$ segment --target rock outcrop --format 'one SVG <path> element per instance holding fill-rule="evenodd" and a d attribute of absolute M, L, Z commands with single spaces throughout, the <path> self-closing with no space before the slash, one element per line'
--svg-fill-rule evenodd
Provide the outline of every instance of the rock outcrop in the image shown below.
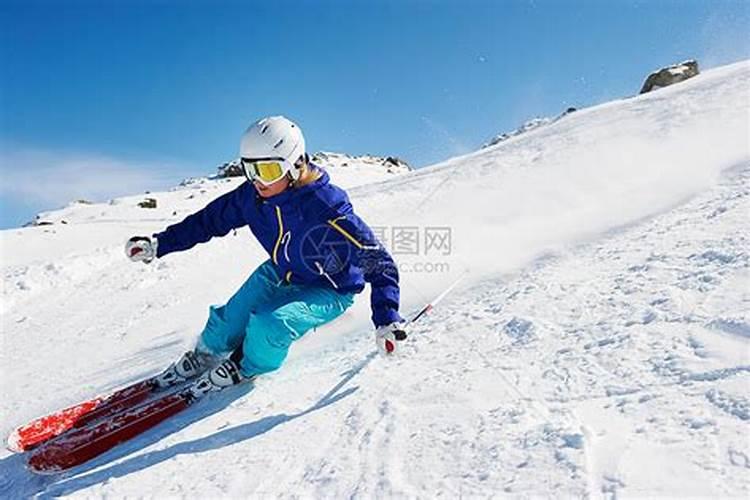
<path fill-rule="evenodd" d="M 688 60 L 681 63 L 670 66 L 651 73 L 645 81 L 639 93 L 642 94 L 686 80 L 699 74 L 698 64 L 696 60 Z"/>
<path fill-rule="evenodd" d="M 142 201 L 138 203 L 139 208 L 144 208 L 153 209 L 157 208 L 157 201 L 155 198 L 147 197 Z"/>

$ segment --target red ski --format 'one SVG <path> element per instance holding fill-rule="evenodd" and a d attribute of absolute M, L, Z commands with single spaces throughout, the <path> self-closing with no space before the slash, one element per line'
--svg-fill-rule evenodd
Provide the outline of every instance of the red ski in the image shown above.
<path fill-rule="evenodd" d="M 131 409 L 125 410 L 86 427 L 71 430 L 33 451 L 29 459 L 29 468 L 36 473 L 53 473 L 62 471 L 81 464 L 140 434 L 188 407 L 195 399 L 189 391 L 169 394 Z"/>
<path fill-rule="evenodd" d="M 84 426 L 99 419 L 112 415 L 143 402 L 158 388 L 153 377 L 137 382 L 106 396 L 100 396 L 39 418 L 14 430 L 7 439 L 7 446 L 9 450 L 16 452 L 28 451 L 72 429 Z"/>

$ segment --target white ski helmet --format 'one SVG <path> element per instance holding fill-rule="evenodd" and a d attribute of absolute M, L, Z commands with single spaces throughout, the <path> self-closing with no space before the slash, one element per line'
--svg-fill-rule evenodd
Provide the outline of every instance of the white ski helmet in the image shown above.
<path fill-rule="evenodd" d="M 295 123 L 283 116 L 273 116 L 259 120 L 251 125 L 242 136 L 240 148 L 240 154 L 241 160 L 249 161 L 263 159 L 279 159 L 284 160 L 285 169 L 294 181 L 300 177 L 300 169 L 294 166 L 305 153 L 305 142 L 304 137 L 300 129 Z"/>

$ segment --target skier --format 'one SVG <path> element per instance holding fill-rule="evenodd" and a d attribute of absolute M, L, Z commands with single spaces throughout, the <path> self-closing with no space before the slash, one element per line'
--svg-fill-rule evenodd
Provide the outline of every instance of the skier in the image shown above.
<path fill-rule="evenodd" d="M 281 115 L 258 120 L 248 128 L 240 141 L 241 167 L 248 181 L 181 221 L 152 236 L 133 236 L 126 244 L 126 254 L 132 260 L 147 264 L 172 252 L 182 251 L 246 225 L 271 257 L 258 267 L 224 306 L 210 308 L 207 322 L 193 351 L 189 351 L 158 377 L 160 385 L 167 386 L 201 375 L 191 389 L 202 394 L 229 386 L 279 368 L 286 357 L 291 344 L 310 330 L 332 321 L 353 304 L 354 295 L 361 292 L 368 281 L 371 286 L 371 305 L 377 348 L 384 353 L 394 353 L 397 341 L 406 339 L 405 324 L 399 313 L 399 277 L 395 263 L 367 225 L 356 215 L 346 193 L 330 182 L 328 174 L 309 160 L 302 132 L 296 124 Z"/>

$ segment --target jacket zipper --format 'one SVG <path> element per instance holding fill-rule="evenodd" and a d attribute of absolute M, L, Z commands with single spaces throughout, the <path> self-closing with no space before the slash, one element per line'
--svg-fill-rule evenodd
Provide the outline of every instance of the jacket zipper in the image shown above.
<path fill-rule="evenodd" d="M 320 275 L 326 277 L 329 282 L 330 282 L 335 289 L 336 289 L 340 288 L 338 286 L 328 273 L 324 270 L 320 263 L 316 261 L 315 263 L 316 267 L 318 270 Z"/>

